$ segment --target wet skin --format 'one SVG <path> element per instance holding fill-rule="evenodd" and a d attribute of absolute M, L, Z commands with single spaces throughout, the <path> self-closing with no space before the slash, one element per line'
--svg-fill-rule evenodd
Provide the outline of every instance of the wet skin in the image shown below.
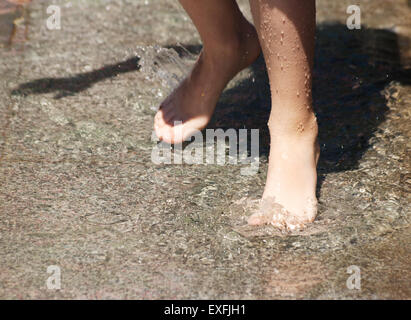
<path fill-rule="evenodd" d="M 312 105 L 311 89 L 314 48 L 315 18 L 315 1 L 283 0 L 250 0 L 255 28 L 243 17 L 235 1 L 205 0 L 200 1 L 180 0 L 181 3 L 192 19 L 200 34 L 204 47 L 192 71 L 173 93 L 162 103 L 155 117 L 154 128 L 159 138 L 169 143 L 180 143 L 197 131 L 206 127 L 214 111 L 218 99 L 228 82 L 240 71 L 252 63 L 260 53 L 260 43 L 266 62 L 270 83 L 272 106 L 269 122 L 271 144 L 267 179 L 260 210 L 249 218 L 248 223 L 254 225 L 269 223 L 280 228 L 292 229 L 299 228 L 314 220 L 317 212 L 317 202 L 315 194 L 317 179 L 316 167 L 319 155 L 317 138 L 318 128 Z"/>

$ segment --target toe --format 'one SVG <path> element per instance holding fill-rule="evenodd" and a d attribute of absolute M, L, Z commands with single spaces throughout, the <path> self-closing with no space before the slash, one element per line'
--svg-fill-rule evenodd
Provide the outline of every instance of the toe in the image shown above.
<path fill-rule="evenodd" d="M 156 126 L 161 127 L 165 125 L 166 124 L 164 120 L 164 116 L 162 110 L 159 110 L 155 116 L 154 122 Z"/>
<path fill-rule="evenodd" d="M 167 143 L 172 144 L 173 144 L 175 139 L 174 138 L 175 134 L 174 133 L 175 129 L 171 124 L 165 123 L 164 124 L 164 125 L 160 127 L 159 132 L 159 133 L 161 136 L 161 140 Z"/>
<path fill-rule="evenodd" d="M 157 136 L 160 140 L 163 140 L 163 127 L 160 127 L 155 121 L 154 126 L 154 130 Z"/>
<path fill-rule="evenodd" d="M 278 212 L 275 214 L 274 214 L 270 222 L 269 223 L 273 226 L 280 229 L 285 229 L 286 227 L 285 218 L 283 214 Z"/>
<path fill-rule="evenodd" d="M 251 225 L 259 225 L 271 223 L 269 222 L 272 221 L 272 213 L 270 212 L 263 212 L 259 211 L 261 212 L 257 212 L 250 216 L 250 217 L 248 220 L 248 224 Z"/>
<path fill-rule="evenodd" d="M 172 118 L 171 123 L 165 123 L 163 118 L 159 116 L 159 120 L 154 122 L 154 128 L 156 133 L 160 140 L 170 144 L 175 144 L 183 142 L 185 138 L 185 125 L 180 122 L 178 123 L 173 121 L 173 119 Z"/>
<path fill-rule="evenodd" d="M 172 144 L 174 142 L 173 135 L 173 128 L 169 126 L 165 126 L 162 131 L 162 140 L 167 143 Z"/>
<path fill-rule="evenodd" d="M 249 217 L 248 221 L 246 222 L 250 225 L 255 225 L 253 226 L 260 225 L 264 224 L 263 220 L 260 214 L 256 213 Z"/>

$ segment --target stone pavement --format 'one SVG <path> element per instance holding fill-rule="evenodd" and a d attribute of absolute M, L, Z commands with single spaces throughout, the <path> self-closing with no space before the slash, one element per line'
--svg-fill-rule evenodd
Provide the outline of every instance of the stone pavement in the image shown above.
<path fill-rule="evenodd" d="M 185 73 L 201 47 L 198 36 L 186 15 L 175 0 L 110 0 L 34 1 L 18 7 L 3 0 L 0 5 L 0 195 L 0 298 L 9 299 L 114 299 L 410 299 L 411 278 L 410 257 L 410 208 L 411 10 L 409 0 L 359 0 L 362 16 L 362 30 L 348 30 L 346 25 L 348 1 L 318 0 L 317 46 L 314 85 L 315 105 L 320 126 L 321 159 L 319 166 L 319 218 L 308 230 L 285 235 L 270 227 L 250 228 L 244 225 L 247 213 L 242 204 L 244 198 L 256 199 L 262 194 L 267 166 L 268 139 L 266 123 L 270 106 L 266 75 L 262 58 L 236 77 L 223 94 L 210 128 L 260 129 L 260 166 L 257 175 L 240 175 L 241 165 L 155 165 L 150 158 L 156 142 L 151 140 L 153 117 L 157 105 Z M 47 29 L 48 8 L 52 3 L 61 7 L 61 29 Z M 47 289 L 47 267 L 57 265 L 61 272 L 61 290 Z M 358 266 L 361 272 L 361 290 L 347 288 L 347 267 Z M 250 19 L 247 1 L 240 0 L 241 7 Z"/>

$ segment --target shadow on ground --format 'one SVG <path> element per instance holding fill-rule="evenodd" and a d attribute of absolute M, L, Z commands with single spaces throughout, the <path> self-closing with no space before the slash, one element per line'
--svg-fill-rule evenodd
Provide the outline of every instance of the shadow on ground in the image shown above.
<path fill-rule="evenodd" d="M 320 128 L 319 138 L 322 151 L 319 166 L 320 174 L 357 168 L 358 162 L 369 146 L 369 140 L 378 128 L 379 124 L 384 121 L 387 110 L 387 101 L 383 91 L 387 84 L 392 81 L 411 84 L 411 70 L 402 69 L 399 56 L 398 35 L 389 30 L 375 29 L 348 30 L 345 25 L 335 23 L 317 25 L 317 36 L 313 91 L 315 108 Z M 260 128 L 260 156 L 268 156 L 269 137 L 266 125 L 270 109 L 270 91 L 263 58 L 261 56 L 252 67 L 253 76 L 239 83 L 233 88 L 225 91 L 219 103 L 213 118 L 208 127 L 212 129 L 220 128 L 225 129 Z M 12 95 L 26 95 L 56 92 L 55 99 L 76 94 L 87 89 L 97 82 L 120 74 L 139 70 L 139 57 L 133 57 L 128 60 L 92 71 L 62 78 L 44 78 L 24 83 L 12 91 Z M 183 47 L 176 45 L 165 46 L 166 48 L 173 49 L 182 57 L 187 53 L 198 54 L 202 46 L 188 44 Z"/>
<path fill-rule="evenodd" d="M 99 69 L 89 72 L 77 74 L 73 76 L 60 78 L 45 78 L 39 79 L 22 84 L 17 88 L 12 91 L 12 95 L 22 95 L 24 96 L 32 94 L 42 94 L 56 92 L 55 99 L 60 99 L 64 97 L 74 95 L 83 91 L 90 87 L 94 84 L 105 79 L 114 77 L 120 74 L 139 70 L 140 69 L 138 57 L 133 57 L 122 62 L 105 66 Z"/>

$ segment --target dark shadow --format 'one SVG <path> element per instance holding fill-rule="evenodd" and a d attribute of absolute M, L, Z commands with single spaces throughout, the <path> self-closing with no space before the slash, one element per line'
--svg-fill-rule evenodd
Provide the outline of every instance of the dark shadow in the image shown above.
<path fill-rule="evenodd" d="M 95 83 L 105 79 L 114 77 L 120 74 L 139 70 L 140 66 L 138 65 L 139 59 L 138 57 L 133 57 L 125 61 L 119 63 L 108 65 L 96 70 L 84 73 L 80 73 L 73 76 L 61 78 L 44 78 L 35 80 L 22 84 L 11 92 L 12 95 L 20 95 L 41 94 L 53 92 L 56 92 L 55 99 L 58 99 L 78 93 L 85 90 L 90 87 Z"/>

